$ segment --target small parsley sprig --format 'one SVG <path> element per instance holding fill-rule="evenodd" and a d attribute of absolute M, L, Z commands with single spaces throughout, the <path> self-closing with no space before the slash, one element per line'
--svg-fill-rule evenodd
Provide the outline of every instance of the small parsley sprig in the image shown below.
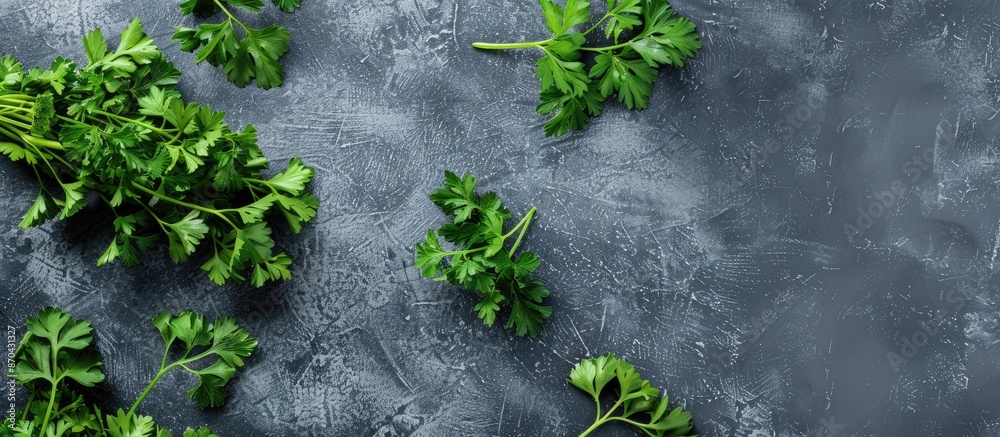
<path fill-rule="evenodd" d="M 446 215 L 453 217 L 453 222 L 442 226 L 437 232 L 428 230 L 426 241 L 416 245 L 416 266 L 425 277 L 464 287 L 477 292 L 480 301 L 475 307 L 479 317 L 488 326 L 492 326 L 502 308 L 510 308 L 506 327 L 515 329 L 516 335 L 536 337 L 543 321 L 551 315 L 551 307 L 542 305 L 543 299 L 550 294 L 543 281 L 530 277 L 540 263 L 540 258 L 529 251 L 516 252 L 536 211 L 534 207 L 510 230 L 504 230 L 505 223 L 512 217 L 495 192 L 480 195 L 475 192 L 476 180 L 470 173 L 460 178 L 452 172 L 445 172 L 444 186 L 429 197 Z M 438 239 L 438 235 L 456 246 L 456 250 L 445 249 Z M 515 236 L 513 243 L 507 248 L 506 243 Z"/>
<path fill-rule="evenodd" d="M 221 11 L 226 17 L 224 21 L 215 24 L 203 23 L 196 29 L 178 26 L 172 39 L 180 42 L 182 51 L 193 53 L 197 51 L 196 63 L 207 61 L 213 66 L 222 68 L 229 81 L 241 88 L 255 81 L 257 86 L 265 90 L 283 85 L 284 69 L 277 60 L 289 50 L 288 40 L 291 33 L 283 26 L 271 25 L 261 29 L 252 28 L 241 21 L 232 13 L 231 8 L 240 8 L 256 13 L 264 6 L 263 0 L 184 0 L 180 4 L 183 15 L 193 14 L 200 17 L 210 17 Z M 285 12 L 290 13 L 300 6 L 300 0 L 272 0 L 275 6 Z M 243 38 L 239 38 L 237 29 L 243 34 Z"/>
<path fill-rule="evenodd" d="M 157 374 L 128 411 L 119 408 L 115 414 L 104 414 L 76 391 L 80 388 L 89 388 L 104 380 L 103 358 L 93 343 L 92 325 L 84 320 L 75 320 L 60 309 L 49 307 L 40 310 L 37 317 L 26 319 L 28 330 L 14 354 L 15 365 L 10 377 L 31 392 L 27 405 L 12 428 L 4 428 L 15 437 L 170 437 L 170 432 L 156 425 L 153 418 L 137 414 L 137 408 L 166 373 L 178 367 L 196 376 L 200 383 L 187 394 L 202 408 L 215 407 L 223 405 L 226 397 L 225 387 L 259 343 L 230 318 L 217 319 L 213 324 L 204 316 L 193 312 L 185 312 L 175 316 L 165 312 L 153 320 L 165 343 L 165 351 Z M 218 437 L 206 427 L 196 429 L 188 428 L 183 437 Z M 167 362 L 172 348 L 184 351 L 180 358 Z M 204 362 L 214 359 L 214 364 L 203 366 Z"/>
<path fill-rule="evenodd" d="M 219 285 L 249 280 L 256 286 L 290 278 L 291 257 L 275 251 L 267 214 L 281 215 L 295 234 L 315 216 L 319 201 L 306 190 L 315 172 L 298 158 L 292 158 L 286 170 L 267 179 L 262 173 L 269 165 L 257 143 L 257 134 L 253 126 L 235 132 L 225 122 L 225 114 L 195 103 L 185 103 L 176 87 L 180 74 L 144 33 L 138 18 L 122 34 L 118 49 L 110 51 L 99 29 L 84 38 L 88 64 L 81 69 L 72 61 L 57 57 L 50 69 L 25 71 L 20 63 L 8 56 L 0 58 L 0 153 L 30 166 L 39 182 L 40 190 L 20 225 L 25 228 L 40 225 L 52 218 L 69 219 L 89 204 L 87 193 L 107 205 L 113 215 L 114 237 L 96 264 L 101 265 L 116 261 L 131 267 L 141 263 L 144 253 L 165 240 L 173 262 L 187 261 L 199 246 L 208 246 L 211 255 L 201 268 Z"/>
<path fill-rule="evenodd" d="M 537 62 L 537 75 L 541 82 L 541 102 L 536 111 L 543 115 L 555 114 L 545 125 L 546 136 L 562 136 L 570 130 L 581 130 L 594 118 L 601 114 L 604 100 L 613 94 L 629 109 L 643 110 L 648 106 L 658 68 L 664 65 L 682 67 L 685 60 L 695 55 L 703 47 L 692 21 L 675 15 L 667 0 L 606 0 L 607 12 L 593 25 L 581 32 L 576 28 L 591 21 L 591 0 L 567 0 L 564 7 L 549 0 L 539 0 L 547 27 L 553 33 L 552 37 L 541 41 L 510 43 L 473 43 L 474 47 L 487 50 L 537 48 L 545 54 Z M 612 44 L 598 47 L 586 46 L 586 37 L 603 25 L 605 36 Z M 586 52 L 595 56 L 588 70 L 583 57 Z"/>
<path fill-rule="evenodd" d="M 650 386 L 650 380 L 643 380 L 633 366 L 623 359 L 617 358 L 610 352 L 608 355 L 590 359 L 584 359 L 571 370 L 568 382 L 591 396 L 596 404 L 596 417 L 594 423 L 579 436 L 585 437 L 604 424 L 613 421 L 618 421 L 638 427 L 648 436 L 663 437 L 687 437 L 692 428 L 691 414 L 678 407 L 668 411 L 668 396 L 660 396 L 660 391 Z M 601 394 L 611 381 L 616 381 L 619 390 L 616 402 L 602 415 Z"/>

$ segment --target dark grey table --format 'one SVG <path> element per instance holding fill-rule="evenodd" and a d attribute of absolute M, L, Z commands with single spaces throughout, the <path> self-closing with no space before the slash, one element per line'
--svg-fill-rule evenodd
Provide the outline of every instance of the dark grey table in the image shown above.
<path fill-rule="evenodd" d="M 140 268 L 93 266 L 111 235 L 98 212 L 24 232 L 15 226 L 35 194 L 33 181 L 19 166 L 0 159 L 0 193 L 7 202 L 0 215 L 0 315 L 18 327 L 42 305 L 56 305 L 95 324 L 109 379 L 99 389 L 109 409 L 131 402 L 155 370 L 160 340 L 148 321 L 162 309 L 237 316 L 262 343 L 222 410 L 202 413 L 182 396 L 194 382 L 183 374 L 168 377 L 141 408 L 177 433 L 189 425 L 211 424 L 223 436 L 575 436 L 592 421 L 591 401 L 563 381 L 578 359 L 615 351 L 694 414 L 697 431 L 706 436 L 1000 436 L 1000 286 L 999 126 L 1000 1 L 959 0 L 675 0 L 675 9 L 697 21 L 706 48 L 687 68 L 661 72 L 649 110 L 632 113 L 613 103 L 588 130 L 556 139 L 544 138 L 536 106 L 535 52 L 481 53 L 470 42 L 536 39 L 546 34 L 535 1 L 374 0 L 370 2 L 310 0 L 293 16 L 270 9 L 250 23 L 283 22 L 293 33 L 285 87 L 267 92 L 231 87 L 216 69 L 195 63 L 168 38 L 182 19 L 173 0 L 0 1 L 0 50 L 31 65 L 46 64 L 58 54 L 84 60 L 80 37 L 97 26 L 114 38 L 136 14 L 180 70 L 185 97 L 228 112 L 231 124 L 258 126 L 264 150 L 278 167 L 297 155 L 318 168 L 314 190 L 323 203 L 317 221 L 296 237 L 284 232 L 277 241 L 296 260 L 293 280 L 261 289 L 212 286 L 193 262 L 176 266 L 161 252 Z M 524 245 L 544 259 L 539 274 L 552 289 L 553 316 L 535 341 L 482 326 L 472 311 L 474 299 L 454 288 L 423 280 L 413 268 L 413 244 L 444 218 L 426 199 L 446 169 L 475 174 L 520 214 L 535 204 L 540 213 Z M 599 435 L 637 435 L 629 429 L 609 427 Z"/>

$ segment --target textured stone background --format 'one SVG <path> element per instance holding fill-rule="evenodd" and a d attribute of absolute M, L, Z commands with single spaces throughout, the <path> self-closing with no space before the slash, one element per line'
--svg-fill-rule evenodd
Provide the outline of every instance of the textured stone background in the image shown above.
<path fill-rule="evenodd" d="M 979 0 L 674 0 L 675 9 L 697 21 L 706 48 L 686 69 L 661 72 L 649 110 L 632 113 L 613 103 L 588 130 L 558 139 L 543 138 L 533 67 L 537 52 L 481 53 L 469 47 L 473 41 L 537 39 L 545 34 L 536 2 L 517 0 L 305 0 L 300 12 L 287 16 L 270 7 L 250 23 L 282 22 L 294 33 L 284 87 L 266 92 L 232 87 L 209 65 L 197 65 L 169 39 L 175 25 L 195 22 L 180 16 L 174 0 L 0 0 L 0 51 L 35 66 L 60 55 L 84 60 L 80 37 L 97 26 L 115 38 L 136 14 L 179 69 L 186 98 L 229 112 L 231 125 L 257 125 L 265 152 L 278 166 L 297 155 L 318 168 L 314 189 L 322 202 L 319 218 L 298 236 L 280 235 L 278 243 L 296 259 L 294 280 L 261 289 L 212 286 L 193 262 L 176 266 L 161 252 L 140 268 L 93 267 L 111 234 L 98 212 L 23 232 L 16 225 L 35 194 L 32 180 L 22 167 L 0 159 L 0 193 L 7 205 L 0 214 L 0 316 L 18 327 L 41 306 L 53 304 L 94 322 L 109 376 L 101 388 L 108 408 L 131 402 L 154 371 L 160 344 L 149 320 L 162 309 L 238 316 L 263 345 L 235 385 L 228 407 L 204 414 L 182 396 L 194 382 L 184 374 L 167 378 L 141 408 L 175 431 L 206 423 L 225 436 L 574 436 L 592 421 L 591 403 L 563 380 L 578 359 L 612 351 L 631 360 L 644 375 L 693 412 L 697 431 L 707 436 L 1000 435 L 997 361 L 1000 356 L 1000 221 L 997 114 L 1000 109 L 1000 2 Z M 554 315 L 534 342 L 481 326 L 472 312 L 473 299 L 455 289 L 420 279 L 413 267 L 412 245 L 444 219 L 426 199 L 446 169 L 477 174 L 484 188 L 498 191 L 514 211 L 540 210 L 525 245 L 544 259 L 539 274 L 551 286 Z M 860 218 L 870 228 L 852 238 L 843 229 Z M 609 427 L 600 436 L 637 435 L 628 429 Z M 907 359 L 893 365 L 890 352 Z"/>

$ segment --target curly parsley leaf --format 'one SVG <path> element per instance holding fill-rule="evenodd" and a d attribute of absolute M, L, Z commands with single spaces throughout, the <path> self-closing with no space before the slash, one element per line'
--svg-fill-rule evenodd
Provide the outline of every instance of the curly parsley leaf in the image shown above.
<path fill-rule="evenodd" d="M 542 41 L 497 44 L 493 43 L 473 43 L 474 47 L 487 50 L 538 48 L 545 54 L 537 61 L 536 73 L 540 81 L 541 104 L 537 108 L 538 113 L 551 116 L 545 127 L 546 136 L 561 136 L 572 130 L 581 130 L 595 117 L 599 116 L 605 99 L 613 95 L 629 109 L 640 110 L 647 108 L 659 66 L 683 67 L 685 60 L 695 56 L 702 46 L 694 25 L 689 19 L 676 16 L 667 0 L 606 0 L 606 13 L 586 30 L 578 31 L 579 26 L 590 23 L 590 0 L 567 0 L 564 8 L 550 0 L 539 0 L 546 26 L 553 36 Z M 605 46 L 586 46 L 586 36 L 603 26 L 612 44 Z M 584 53 L 594 54 L 593 58 L 583 57 Z"/>
<path fill-rule="evenodd" d="M 535 213 L 535 208 L 531 208 L 524 218 L 509 230 L 503 229 L 511 215 L 495 193 L 478 194 L 475 189 L 477 181 L 470 173 L 460 178 L 452 172 L 445 172 L 444 187 L 430 195 L 430 200 L 447 215 L 452 217 L 452 222 L 444 225 L 436 231 L 429 230 L 425 241 L 416 245 L 416 266 L 424 277 L 457 285 L 475 291 L 480 301 L 473 308 L 487 326 L 492 326 L 501 312 L 509 310 L 506 326 L 520 336 L 537 336 L 545 319 L 551 315 L 551 307 L 542 304 L 549 292 L 541 280 L 530 277 L 540 264 L 540 258 L 528 251 L 516 251 Z M 442 247 L 439 237 L 456 246 L 455 251 Z M 506 242 L 516 234 L 516 239 L 508 249 Z"/>
<path fill-rule="evenodd" d="M 595 402 L 597 410 L 595 422 L 581 434 L 581 437 L 588 435 L 604 424 L 613 421 L 622 421 L 642 429 L 647 435 L 661 437 L 687 437 L 692 429 L 691 414 L 679 407 L 669 410 L 667 396 L 661 396 L 660 391 L 652 386 L 649 380 L 643 380 L 633 366 L 623 359 L 617 358 L 612 353 L 607 355 L 590 359 L 584 359 L 571 370 L 568 382 L 589 395 Z M 604 413 L 601 400 L 602 393 L 613 381 L 618 388 L 618 395 L 615 402 Z"/>
<path fill-rule="evenodd" d="M 273 25 L 260 29 L 249 27 L 233 15 L 229 8 L 238 7 L 256 13 L 264 6 L 262 0 L 186 0 L 180 4 L 183 15 L 194 14 L 203 17 L 213 16 L 220 9 L 227 17 L 220 23 L 203 23 L 196 29 L 178 26 L 171 39 L 180 42 L 180 50 L 193 53 L 197 51 L 196 63 L 207 61 L 212 66 L 221 67 L 229 81 L 241 88 L 255 81 L 257 86 L 264 90 L 283 85 L 284 69 L 277 60 L 288 51 L 290 32 L 284 27 Z M 274 5 L 286 12 L 292 12 L 301 5 L 299 0 L 273 0 Z"/>

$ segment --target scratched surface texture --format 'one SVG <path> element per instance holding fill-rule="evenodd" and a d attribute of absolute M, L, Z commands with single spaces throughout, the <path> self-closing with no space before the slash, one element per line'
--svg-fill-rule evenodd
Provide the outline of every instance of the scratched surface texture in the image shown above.
<path fill-rule="evenodd" d="M 634 113 L 612 103 L 588 130 L 556 139 L 543 137 L 532 52 L 480 53 L 471 42 L 545 39 L 538 4 L 519 0 L 305 0 L 300 12 L 288 16 L 269 8 L 249 23 L 281 22 L 293 32 L 285 87 L 268 91 L 236 88 L 168 39 L 176 24 L 194 24 L 169 0 L 0 0 L 0 51 L 37 66 L 61 55 L 84 60 L 80 38 L 96 26 L 115 38 L 135 15 L 181 71 L 185 97 L 227 112 L 232 125 L 255 124 L 267 156 L 279 165 L 297 155 L 318 169 L 313 189 L 323 203 L 317 220 L 299 235 L 280 234 L 277 242 L 295 259 L 293 280 L 261 289 L 213 286 L 193 262 L 175 266 L 164 253 L 153 254 L 142 268 L 94 267 L 111 234 L 99 210 L 27 231 L 16 227 L 36 191 L 24 168 L 0 159 L 0 280 L 2 317 L 18 327 L 42 305 L 56 305 L 95 324 L 109 379 L 97 391 L 106 410 L 130 404 L 154 372 L 161 342 L 149 322 L 161 309 L 237 316 L 262 344 L 236 383 L 226 408 L 202 413 L 183 396 L 194 381 L 181 373 L 166 378 L 141 408 L 176 433 L 191 425 L 210 424 L 222 436 L 575 436 L 593 420 L 592 403 L 564 382 L 573 362 L 610 351 L 629 359 L 645 376 L 694 414 L 697 432 L 707 436 L 1000 436 L 1000 225 L 998 131 L 1000 104 L 1000 0 L 675 0 L 674 8 L 697 22 L 706 48 L 684 69 L 661 72 L 649 110 Z M 540 212 L 525 244 L 544 259 L 538 275 L 550 285 L 554 314 L 537 340 L 524 339 L 481 325 L 471 310 L 475 300 L 454 288 L 420 279 L 413 266 L 413 244 L 444 219 L 427 199 L 446 169 L 474 173 L 521 215 L 534 204 Z M 636 436 L 628 428 L 607 426 L 598 436 Z"/>

